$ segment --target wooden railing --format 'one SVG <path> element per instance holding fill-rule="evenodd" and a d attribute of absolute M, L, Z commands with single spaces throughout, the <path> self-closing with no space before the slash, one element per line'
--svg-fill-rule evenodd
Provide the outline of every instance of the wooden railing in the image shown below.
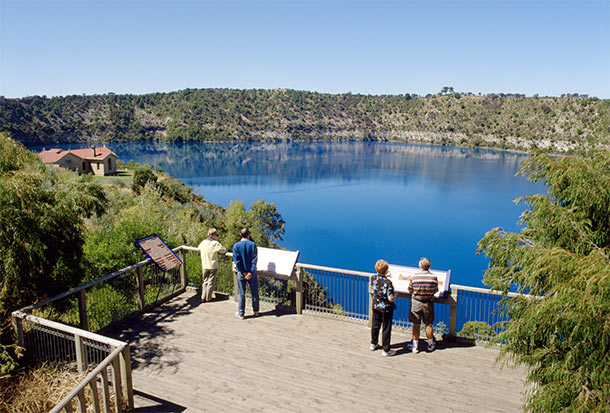
<path fill-rule="evenodd" d="M 186 291 L 187 281 L 186 265 L 182 265 L 176 269 L 162 275 L 150 259 L 138 263 L 12 313 L 13 323 L 19 345 L 25 348 L 27 356 L 33 361 L 50 360 L 73 364 L 81 374 L 93 369 L 82 382 L 51 411 L 72 411 L 73 399 L 80 411 L 87 411 L 87 405 L 97 413 L 102 408 L 105 412 L 110 411 L 110 400 L 112 394 L 115 411 L 120 412 L 124 409 L 133 410 L 133 391 L 129 344 L 87 331 L 91 329 L 102 331 L 126 319 L 143 313 Z M 174 249 L 183 261 L 188 247 Z M 118 295 L 122 298 L 121 305 L 114 305 L 113 299 Z M 100 306 L 102 310 L 93 315 L 91 310 Z M 89 389 L 90 398 L 85 398 L 85 389 Z M 112 372 L 109 379 L 108 370 L 109 366 Z"/>
<path fill-rule="evenodd" d="M 58 404 L 50 411 L 57 412 L 63 411 L 72 412 L 74 400 L 79 412 L 86 412 L 88 406 L 95 412 L 111 412 L 111 398 L 115 412 L 122 412 L 124 407 L 129 410 L 134 408 L 130 353 L 130 349 L 127 343 L 116 340 L 94 333 L 16 311 L 13 315 L 13 321 L 20 345 L 24 346 L 31 355 L 35 355 L 38 360 L 50 360 L 76 364 L 77 370 L 81 373 L 88 372 L 90 364 L 96 365 L 80 384 L 74 389 Z M 96 359 L 100 350 L 108 354 L 97 364 Z M 85 397 L 88 388 L 90 398 Z M 109 366 L 111 370 L 110 376 L 108 372 Z"/>

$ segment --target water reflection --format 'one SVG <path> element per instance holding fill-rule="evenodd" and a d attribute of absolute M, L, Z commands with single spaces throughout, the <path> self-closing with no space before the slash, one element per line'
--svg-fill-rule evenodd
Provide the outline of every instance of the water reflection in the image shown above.
<path fill-rule="evenodd" d="M 486 175 L 511 178 L 524 155 L 493 150 L 359 142 L 298 142 L 276 143 L 164 143 L 140 142 L 136 143 L 115 143 L 108 146 L 123 160 L 133 159 L 160 167 L 165 171 L 176 177 L 188 179 L 189 183 L 197 185 L 234 185 L 271 183 L 288 185 L 325 180 L 331 178 L 345 181 L 381 178 L 406 183 L 415 176 L 447 185 L 457 181 L 463 182 L 473 175 Z"/>

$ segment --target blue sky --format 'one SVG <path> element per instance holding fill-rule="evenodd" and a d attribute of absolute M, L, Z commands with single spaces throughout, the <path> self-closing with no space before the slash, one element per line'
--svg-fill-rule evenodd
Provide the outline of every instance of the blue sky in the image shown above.
<path fill-rule="evenodd" d="M 367 94 L 437 93 L 444 86 L 452 86 L 456 91 L 479 93 L 517 93 L 558 96 L 564 93 L 578 93 L 610 99 L 610 0 L 458 1 L 359 1 L 355 0 L 297 1 L 190 1 L 124 0 L 120 1 L 54 0 L 0 0 L 0 96 L 17 97 L 36 95 L 58 96 L 80 94 L 168 92 L 188 88 L 285 88 L 332 93 L 349 92 Z"/>

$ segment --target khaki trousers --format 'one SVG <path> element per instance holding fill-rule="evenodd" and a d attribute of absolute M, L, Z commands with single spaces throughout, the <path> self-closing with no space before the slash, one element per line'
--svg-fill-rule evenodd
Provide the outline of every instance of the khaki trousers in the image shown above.
<path fill-rule="evenodd" d="M 201 298 L 202 302 L 206 302 L 211 301 L 215 298 L 215 294 L 214 294 L 218 272 L 218 269 L 206 269 L 203 271 L 202 284 L 202 294 Z"/>

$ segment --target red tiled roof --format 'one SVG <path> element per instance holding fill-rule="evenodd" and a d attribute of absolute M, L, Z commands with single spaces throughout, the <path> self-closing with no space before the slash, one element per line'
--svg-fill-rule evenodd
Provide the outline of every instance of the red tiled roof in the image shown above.
<path fill-rule="evenodd" d="M 109 149 L 105 147 L 88 148 L 68 150 L 54 148 L 40 152 L 39 155 L 44 163 L 51 163 L 56 162 L 62 158 L 67 154 L 70 153 L 82 159 L 91 160 L 102 160 L 111 155 L 118 156 Z"/>
<path fill-rule="evenodd" d="M 67 150 L 52 148 L 54 149 L 47 150 L 43 150 L 43 151 L 39 153 L 39 155 L 42 159 L 43 163 L 51 163 L 56 162 L 67 154 L 70 151 L 65 151 Z"/>
<path fill-rule="evenodd" d="M 87 148 L 70 150 L 70 152 L 78 156 L 83 159 L 94 160 L 100 160 L 105 159 L 108 155 L 113 154 L 111 155 L 117 156 L 111 150 L 105 147 L 93 147 L 91 148 Z"/>

